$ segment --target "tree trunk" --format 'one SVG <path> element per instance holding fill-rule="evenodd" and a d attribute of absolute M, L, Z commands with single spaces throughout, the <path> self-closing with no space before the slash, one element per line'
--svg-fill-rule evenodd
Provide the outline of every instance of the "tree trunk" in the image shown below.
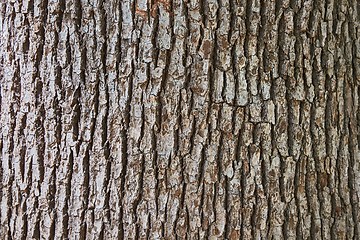
<path fill-rule="evenodd" d="M 1 40 L 0 147 L 1 151 L 0 184 L 0 239 L 272 239 L 360 239 L 360 149 L 360 3 L 356 0 L 85 0 L 6 0 L 1 3 L 0 24 Z"/>

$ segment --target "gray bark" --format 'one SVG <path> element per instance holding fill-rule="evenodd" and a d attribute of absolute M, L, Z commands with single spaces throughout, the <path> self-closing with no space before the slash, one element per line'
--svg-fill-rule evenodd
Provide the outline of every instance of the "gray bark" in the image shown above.
<path fill-rule="evenodd" d="M 360 239 L 360 154 L 359 150 L 360 134 L 360 3 L 356 0 L 65 0 L 10 0 L 0 2 L 0 117 L 0 239 L 286 239 Z"/>

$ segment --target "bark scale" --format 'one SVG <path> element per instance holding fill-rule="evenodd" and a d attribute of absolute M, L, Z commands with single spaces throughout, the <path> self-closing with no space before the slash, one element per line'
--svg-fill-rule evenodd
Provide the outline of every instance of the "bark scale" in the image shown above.
<path fill-rule="evenodd" d="M 10 0 L 0 2 L 0 83 L 0 160 L 0 239 L 176 239 L 252 239 L 359 239 L 360 159 L 360 97 L 360 4 L 355 0 L 117 0 Z"/>

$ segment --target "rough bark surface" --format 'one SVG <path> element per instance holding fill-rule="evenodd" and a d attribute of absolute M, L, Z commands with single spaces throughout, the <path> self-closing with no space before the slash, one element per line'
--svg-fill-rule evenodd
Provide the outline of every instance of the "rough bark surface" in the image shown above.
<path fill-rule="evenodd" d="M 360 154 L 359 150 L 360 136 L 360 2 L 355 0 L 78 0 L 3 0 L 0 4 L 0 111 L 1 115 L 0 126 L 0 239 L 244 239 L 360 239 Z"/>

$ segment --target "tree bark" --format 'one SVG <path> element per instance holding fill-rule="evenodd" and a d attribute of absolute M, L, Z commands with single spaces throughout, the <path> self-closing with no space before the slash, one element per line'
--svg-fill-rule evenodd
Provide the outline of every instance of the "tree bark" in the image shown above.
<path fill-rule="evenodd" d="M 0 104 L 0 159 L 0 239 L 314 239 L 359 239 L 360 205 L 360 97 L 360 3 L 355 0 L 84 0 L 9 0 L 0 2 L 0 77 L 1 81 Z"/>

